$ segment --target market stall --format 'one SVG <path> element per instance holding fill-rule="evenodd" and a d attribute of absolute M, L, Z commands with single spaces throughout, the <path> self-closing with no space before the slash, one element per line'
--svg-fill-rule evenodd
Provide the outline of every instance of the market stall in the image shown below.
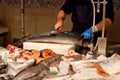
<path fill-rule="evenodd" d="M 37 35 L 33 35 L 25 37 L 23 37 L 24 33 L 24 17 L 22 12 L 21 16 L 22 20 L 21 18 L 22 37 L 15 45 L 9 44 L 5 47 L 0 47 L 0 79 L 3 80 L 119 80 L 120 78 L 120 53 L 119 48 L 120 50 L 120 45 L 115 45 L 107 46 L 106 44 L 106 40 L 104 37 L 104 28 L 103 30 L 103 34 L 101 38 L 100 36 L 98 43 L 95 48 L 92 46 L 90 41 L 86 41 L 78 34 L 70 32 L 52 32 L 44 33 Z M 45 7 L 56 6 L 55 4 L 56 0 L 53 5 L 49 0 L 40 0 L 40 2 L 39 3 L 44 3 Z M 17 3 L 22 3 L 21 8 L 23 11 L 23 1 L 21 0 L 22 1 Z M 42 7 L 44 6 L 41 4 L 39 4 L 34 0 L 36 4 L 40 5 Z M 118 10 L 119 5 L 114 1 L 115 5 L 116 4 Z M 64 1 L 65 0 L 61 0 L 63 1 L 59 3 L 61 5 Z M 25 2 L 27 3 L 28 0 Z M 29 6 L 29 5 L 30 4 L 26 5 Z"/>

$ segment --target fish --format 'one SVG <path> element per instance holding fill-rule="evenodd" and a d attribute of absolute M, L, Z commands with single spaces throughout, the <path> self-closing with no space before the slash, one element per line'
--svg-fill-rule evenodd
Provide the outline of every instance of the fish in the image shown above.
<path fill-rule="evenodd" d="M 8 75 L 7 72 L 8 66 L 6 62 L 2 59 L 2 56 L 0 56 L 0 80 L 10 80 L 14 77 L 12 75 Z"/>
<path fill-rule="evenodd" d="M 7 65 L 3 59 L 2 58 L 1 56 L 0 59 L 0 75 L 3 74 L 5 74 L 7 69 Z"/>
<path fill-rule="evenodd" d="M 45 76 L 49 74 L 50 71 L 49 68 L 50 67 L 54 64 L 59 63 L 61 60 L 62 55 L 57 55 L 59 54 L 55 55 L 55 56 L 44 60 L 35 65 L 28 68 L 22 71 L 16 75 L 15 76 L 12 80 L 42 80 Z"/>
<path fill-rule="evenodd" d="M 54 43 L 61 44 L 75 45 L 76 47 L 81 46 L 83 47 L 76 48 L 76 51 L 79 51 L 77 49 L 81 48 L 79 49 L 84 48 L 84 49 L 88 48 L 88 47 L 90 44 L 90 40 L 87 40 L 83 39 L 83 38 L 80 33 L 76 32 L 67 31 L 55 32 L 57 31 L 53 32 L 47 32 L 36 35 L 32 35 L 24 38 L 16 42 L 14 45 L 18 47 L 22 47 L 24 42 L 31 42 L 46 43 L 51 43 L 56 44 Z"/>
<path fill-rule="evenodd" d="M 14 76 L 13 75 L 5 74 L 1 74 L 0 76 L 0 80 L 12 80 Z"/>

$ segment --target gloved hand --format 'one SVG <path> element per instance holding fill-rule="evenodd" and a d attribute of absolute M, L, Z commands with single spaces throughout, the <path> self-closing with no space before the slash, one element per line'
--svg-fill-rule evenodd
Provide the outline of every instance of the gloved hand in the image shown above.
<path fill-rule="evenodd" d="M 83 36 L 84 39 L 86 39 L 90 40 L 93 32 L 92 31 L 92 27 L 89 28 L 83 32 L 81 36 Z"/>

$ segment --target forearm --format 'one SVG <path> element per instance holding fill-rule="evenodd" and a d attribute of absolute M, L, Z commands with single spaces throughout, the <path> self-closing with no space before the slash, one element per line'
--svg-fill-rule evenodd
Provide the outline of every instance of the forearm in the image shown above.
<path fill-rule="evenodd" d="M 109 18 L 105 18 L 105 28 L 108 27 L 111 23 L 112 25 L 112 22 Z M 96 27 L 98 28 L 98 31 L 101 31 L 103 26 L 103 21 L 99 22 L 97 25 L 96 23 Z"/>
<path fill-rule="evenodd" d="M 93 27 L 93 26 L 89 28 L 82 33 L 82 37 L 83 35 L 85 40 L 86 39 L 90 40 L 91 37 L 93 32 L 101 31 L 103 26 L 103 21 L 100 22 L 96 25 Z M 112 22 L 109 18 L 105 18 L 105 27 L 108 27 Z"/>
<path fill-rule="evenodd" d="M 65 19 L 66 15 L 64 11 L 62 10 L 60 10 L 57 17 L 57 22 L 63 22 Z"/>

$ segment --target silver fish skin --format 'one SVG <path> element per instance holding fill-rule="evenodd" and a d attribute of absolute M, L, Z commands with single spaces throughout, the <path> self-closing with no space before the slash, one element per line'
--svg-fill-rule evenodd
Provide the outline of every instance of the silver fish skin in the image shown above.
<path fill-rule="evenodd" d="M 42 33 L 38 35 L 34 35 L 26 37 L 22 39 L 15 43 L 15 46 L 22 47 L 24 41 L 25 43 L 26 41 L 29 42 L 33 42 L 48 43 L 52 43 L 63 44 L 78 45 L 87 47 L 90 43 L 90 41 L 82 39 L 84 38 L 80 36 L 80 33 L 67 31 L 62 31 L 64 32 L 52 33 L 50 32 Z"/>
<path fill-rule="evenodd" d="M 35 65 L 30 67 L 31 68 L 28 68 L 21 72 L 16 75 L 12 80 L 42 80 L 48 73 L 49 75 L 49 67 L 53 64 L 57 62 L 58 64 L 61 60 L 62 55 L 55 55 L 54 57 L 44 60 Z"/>

